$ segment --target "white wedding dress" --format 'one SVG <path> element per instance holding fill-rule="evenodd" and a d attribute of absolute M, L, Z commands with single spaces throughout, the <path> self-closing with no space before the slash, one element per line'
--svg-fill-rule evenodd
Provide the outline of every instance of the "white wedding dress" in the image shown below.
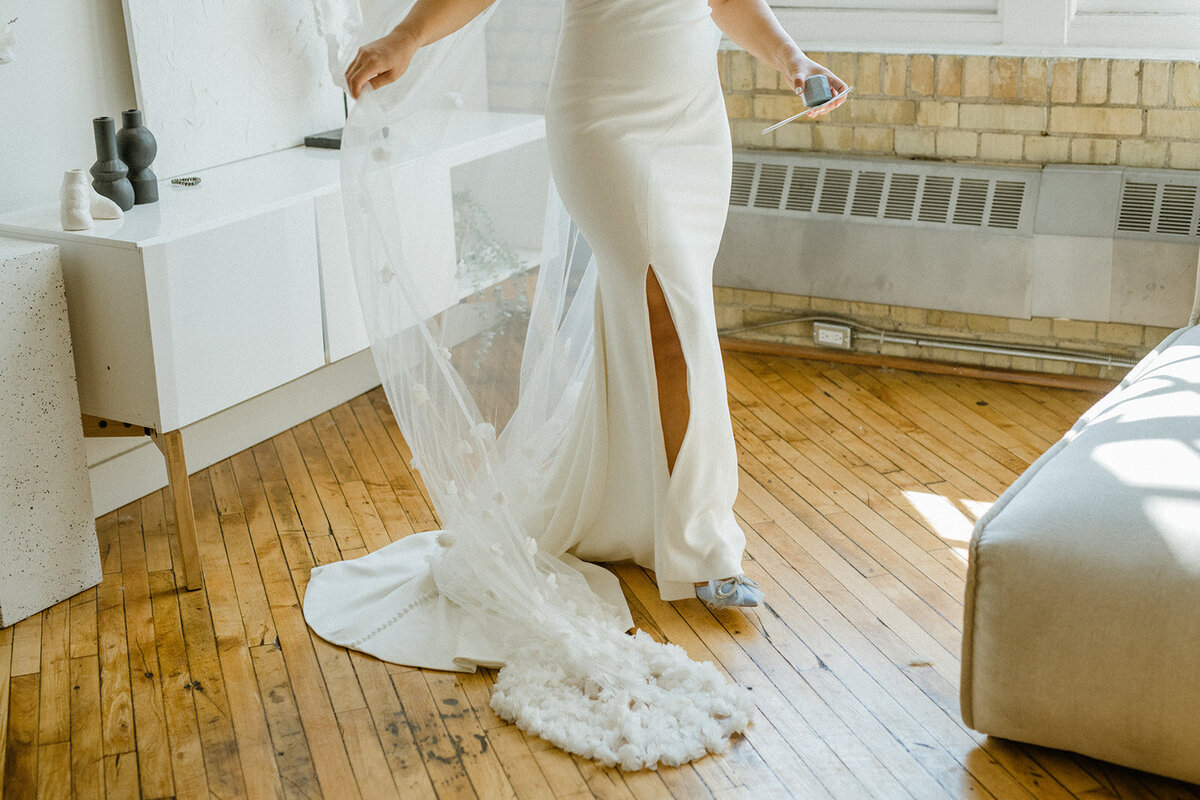
<path fill-rule="evenodd" d="M 749 722 L 751 699 L 710 665 L 693 663 L 679 648 L 624 634 L 633 623 L 616 578 L 593 561 L 632 560 L 653 570 L 663 600 L 694 598 L 693 582 L 739 574 L 745 539 L 731 511 L 737 492 L 737 465 L 712 299 L 712 267 L 728 208 L 732 147 L 715 57 L 720 35 L 703 0 L 567 0 L 550 25 L 546 14 L 560 9 L 537 0 L 502 0 L 461 31 L 421 50 L 399 82 L 364 96 L 349 117 L 343 138 L 343 193 L 359 295 L 385 390 L 444 529 L 410 535 L 367 555 L 313 568 L 302 604 L 307 622 L 322 638 L 396 663 L 468 672 L 480 665 L 502 667 L 492 702 L 499 714 L 573 752 L 631 769 L 689 760 L 719 749 Z M 689 420 L 673 469 L 667 470 L 646 296 L 647 269 L 655 270 L 686 360 Z M 553 179 L 502 153 L 483 168 L 450 166 L 444 143 L 513 118 L 513 98 L 545 119 L 544 161 Z M 449 174 L 458 213 L 458 264 L 427 263 L 416 231 L 398 223 L 414 177 L 441 174 Z M 342 0 L 317 0 L 336 76 L 357 48 L 401 20 L 410 2 L 376 3 L 368 16 Z M 535 223 L 544 235 L 533 267 L 517 267 L 482 289 L 474 258 L 504 261 L 505 239 Z M 472 192 L 482 197 L 499 184 L 501 201 L 480 217 Z M 537 54 L 554 54 L 549 78 L 530 67 Z M 521 201 L 525 176 L 542 203 Z M 474 250 L 464 232 L 493 240 Z M 481 70 L 488 96 L 478 98 Z"/>

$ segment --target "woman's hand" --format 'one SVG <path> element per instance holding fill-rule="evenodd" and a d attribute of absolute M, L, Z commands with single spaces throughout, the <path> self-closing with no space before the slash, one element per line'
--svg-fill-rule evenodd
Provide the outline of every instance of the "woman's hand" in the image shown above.
<path fill-rule="evenodd" d="M 376 89 L 391 83 L 403 75 L 420 45 L 418 39 L 401 26 L 397 26 L 392 32 L 361 47 L 345 73 L 346 82 L 352 97 L 357 99 L 363 87 L 368 83 Z"/>
<path fill-rule="evenodd" d="M 784 68 L 780 70 L 784 77 L 785 83 L 793 89 L 797 94 L 802 93 L 806 80 L 816 75 L 824 75 L 828 77 L 831 92 L 835 96 L 846 90 L 847 84 L 828 69 L 809 58 L 797 48 L 785 58 Z M 835 109 L 845 102 L 846 97 L 842 97 L 814 112 L 811 116 L 815 117 L 829 112 Z"/>

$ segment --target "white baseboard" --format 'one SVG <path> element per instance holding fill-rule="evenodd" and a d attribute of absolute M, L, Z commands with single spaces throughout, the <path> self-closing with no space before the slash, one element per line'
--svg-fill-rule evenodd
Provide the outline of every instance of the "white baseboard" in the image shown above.
<path fill-rule="evenodd" d="M 290 382 L 187 426 L 182 429 L 188 472 L 194 473 L 290 428 L 379 385 L 381 381 L 370 350 L 366 349 L 309 373 Z M 166 486 L 167 478 L 164 460 L 158 448 L 147 438 L 132 439 L 87 439 L 89 467 L 94 513 L 100 516 Z"/>

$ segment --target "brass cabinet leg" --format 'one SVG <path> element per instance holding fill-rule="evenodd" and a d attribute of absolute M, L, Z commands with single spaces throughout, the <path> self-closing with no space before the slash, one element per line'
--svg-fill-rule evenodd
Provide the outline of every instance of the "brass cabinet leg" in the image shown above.
<path fill-rule="evenodd" d="M 190 486 L 185 459 L 181 431 L 176 430 L 158 434 L 150 434 L 165 456 L 169 483 L 172 492 L 177 535 L 183 559 L 183 578 L 188 590 L 200 589 L 203 584 L 202 568 L 199 553 Z"/>
<path fill-rule="evenodd" d="M 81 420 L 85 437 L 149 436 L 164 455 L 173 500 L 176 528 L 183 560 L 183 579 L 188 591 L 202 588 L 203 580 L 192 501 L 181 432 L 177 430 L 159 433 L 148 427 L 90 415 L 82 415 Z"/>

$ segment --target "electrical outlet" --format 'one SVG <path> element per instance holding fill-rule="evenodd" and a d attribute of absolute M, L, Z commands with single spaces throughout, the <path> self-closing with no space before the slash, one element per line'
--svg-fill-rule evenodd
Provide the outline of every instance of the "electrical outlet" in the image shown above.
<path fill-rule="evenodd" d="M 842 349 L 851 349 L 851 330 L 850 326 L 819 322 L 815 322 L 813 328 L 813 335 L 814 343 L 819 346 Z"/>

